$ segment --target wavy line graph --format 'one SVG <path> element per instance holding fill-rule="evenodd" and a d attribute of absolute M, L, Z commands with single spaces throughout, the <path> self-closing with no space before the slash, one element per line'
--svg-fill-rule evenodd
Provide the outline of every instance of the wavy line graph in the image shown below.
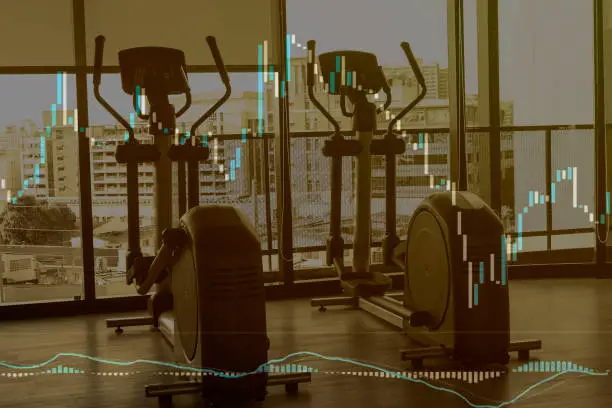
<path fill-rule="evenodd" d="M 422 384 L 434 390 L 449 393 L 459 398 L 473 408 L 502 408 L 516 402 L 535 389 L 563 375 L 570 373 L 577 373 L 593 376 L 607 376 L 610 372 L 596 372 L 573 370 L 563 370 L 556 373 L 531 385 L 511 399 L 496 405 L 475 404 L 462 394 L 452 389 L 436 385 L 430 382 L 371 364 L 341 357 L 328 356 L 308 351 L 301 351 L 289 354 L 281 358 L 270 360 L 251 372 L 230 374 L 210 369 L 190 367 L 168 362 L 140 359 L 132 361 L 115 361 L 99 358 L 77 353 L 59 353 L 43 363 L 30 365 L 17 365 L 0 361 L 0 365 L 9 369 L 22 370 L 40 369 L 62 357 L 74 357 L 102 363 L 125 367 L 140 364 L 148 364 L 204 373 L 209 373 L 226 378 L 237 378 L 262 372 L 268 365 L 282 363 L 294 357 L 307 356 L 318 358 L 322 360 L 342 362 L 388 374 L 392 378 L 399 378 L 413 383 Z"/>

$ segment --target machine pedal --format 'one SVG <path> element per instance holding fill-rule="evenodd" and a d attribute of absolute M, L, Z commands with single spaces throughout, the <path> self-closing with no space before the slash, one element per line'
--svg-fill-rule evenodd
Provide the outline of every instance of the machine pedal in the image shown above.
<path fill-rule="evenodd" d="M 153 325 L 154 321 L 153 317 L 132 317 L 128 318 L 122 318 L 106 319 L 106 328 L 115 328 L 115 331 L 118 335 L 123 333 L 123 327 L 144 326 L 148 326 Z"/>
<path fill-rule="evenodd" d="M 510 343 L 508 351 L 513 352 L 518 352 L 518 361 L 529 361 L 530 357 L 530 350 L 539 350 L 542 348 L 542 344 L 541 340 L 521 340 L 519 341 L 513 341 Z"/>
<path fill-rule="evenodd" d="M 448 358 L 451 354 L 451 350 L 443 347 L 426 347 L 424 348 L 414 348 L 401 351 L 401 357 L 402 361 L 411 361 L 414 369 L 419 369 L 423 368 L 423 360 L 427 358 Z"/>
<path fill-rule="evenodd" d="M 383 296 L 392 286 L 392 279 L 389 277 L 381 273 L 369 273 L 345 272 L 342 277 L 341 285 L 345 293 L 350 296 L 368 298 L 378 296 Z"/>

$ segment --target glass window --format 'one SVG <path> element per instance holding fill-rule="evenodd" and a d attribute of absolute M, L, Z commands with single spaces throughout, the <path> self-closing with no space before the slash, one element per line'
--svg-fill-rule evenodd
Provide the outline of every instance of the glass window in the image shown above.
<path fill-rule="evenodd" d="M 0 304 L 52 300 L 65 300 L 83 296 L 83 271 L 81 257 L 80 229 L 78 141 L 75 129 L 75 76 L 60 73 L 56 75 L 9 75 L 0 77 L 0 94 L 5 99 L 0 117 Z"/>

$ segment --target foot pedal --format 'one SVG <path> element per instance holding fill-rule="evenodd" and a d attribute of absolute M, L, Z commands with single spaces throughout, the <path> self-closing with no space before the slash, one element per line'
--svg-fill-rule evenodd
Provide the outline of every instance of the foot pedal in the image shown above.
<path fill-rule="evenodd" d="M 530 351 L 535 350 L 540 350 L 542 347 L 542 342 L 539 340 L 522 340 L 520 341 L 513 341 L 510 343 L 508 351 L 511 352 L 518 352 L 518 361 L 530 361 Z"/>
<path fill-rule="evenodd" d="M 442 347 L 427 347 L 423 348 L 414 348 L 401 351 L 401 359 L 404 361 L 411 361 L 414 369 L 423 369 L 423 360 L 427 358 L 446 358 L 452 355 L 452 351 L 446 348 Z"/>
<path fill-rule="evenodd" d="M 367 298 L 375 296 L 382 296 L 392 288 L 392 279 L 381 273 L 362 273 L 348 272 L 342 275 L 342 279 L 341 285 L 345 293 L 349 296 Z"/>

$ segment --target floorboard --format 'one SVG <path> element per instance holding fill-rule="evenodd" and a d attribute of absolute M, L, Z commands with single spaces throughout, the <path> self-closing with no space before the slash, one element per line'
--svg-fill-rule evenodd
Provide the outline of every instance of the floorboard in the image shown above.
<path fill-rule="evenodd" d="M 313 383 L 302 387 L 297 397 L 286 396 L 282 388 L 272 388 L 262 407 L 317 408 L 348 406 L 353 407 L 468 407 L 472 405 L 497 407 L 520 396 L 513 407 L 609 407 L 612 400 L 612 381 L 610 377 L 584 374 L 566 374 L 552 379 L 521 396 L 529 387 L 555 374 L 547 373 L 513 373 L 477 384 L 469 384 L 455 380 L 434 380 L 428 385 L 400 379 L 371 378 L 328 373 L 361 370 L 347 362 L 308 357 L 301 363 L 318 369 L 319 373 L 313 375 Z M 539 338 L 545 347 L 533 355 L 542 360 L 568 360 L 603 372 L 612 365 L 612 281 L 607 280 L 511 281 L 512 339 Z M 407 339 L 389 326 L 362 312 L 334 309 L 321 313 L 311 308 L 306 300 L 271 302 L 268 306 L 269 335 L 272 345 L 269 357 L 276 358 L 298 351 L 310 351 L 327 356 L 351 359 L 396 371 L 407 371 L 399 357 L 399 349 L 406 347 Z M 57 358 L 48 367 L 64 366 L 85 371 L 85 374 L 49 374 L 12 378 L 8 374 L 41 372 L 41 368 L 18 370 L 0 367 L 0 407 L 89 407 L 157 407 L 157 401 L 144 396 L 144 385 L 168 380 L 168 375 L 158 375 L 167 369 L 144 364 L 120 367 L 69 355 Z M 0 323 L 0 361 L 21 365 L 42 363 L 60 353 L 70 353 L 123 362 L 140 359 L 171 361 L 171 353 L 161 336 L 144 327 L 127 328 L 121 337 L 105 327 L 105 315 L 57 319 Z M 177 408 L 200 406 L 196 397 L 186 396 L 174 399 Z M 441 370 L 450 368 L 445 361 L 433 362 L 433 368 Z M 519 363 L 513 359 L 511 368 Z M 104 376 L 96 373 L 113 373 Z"/>

